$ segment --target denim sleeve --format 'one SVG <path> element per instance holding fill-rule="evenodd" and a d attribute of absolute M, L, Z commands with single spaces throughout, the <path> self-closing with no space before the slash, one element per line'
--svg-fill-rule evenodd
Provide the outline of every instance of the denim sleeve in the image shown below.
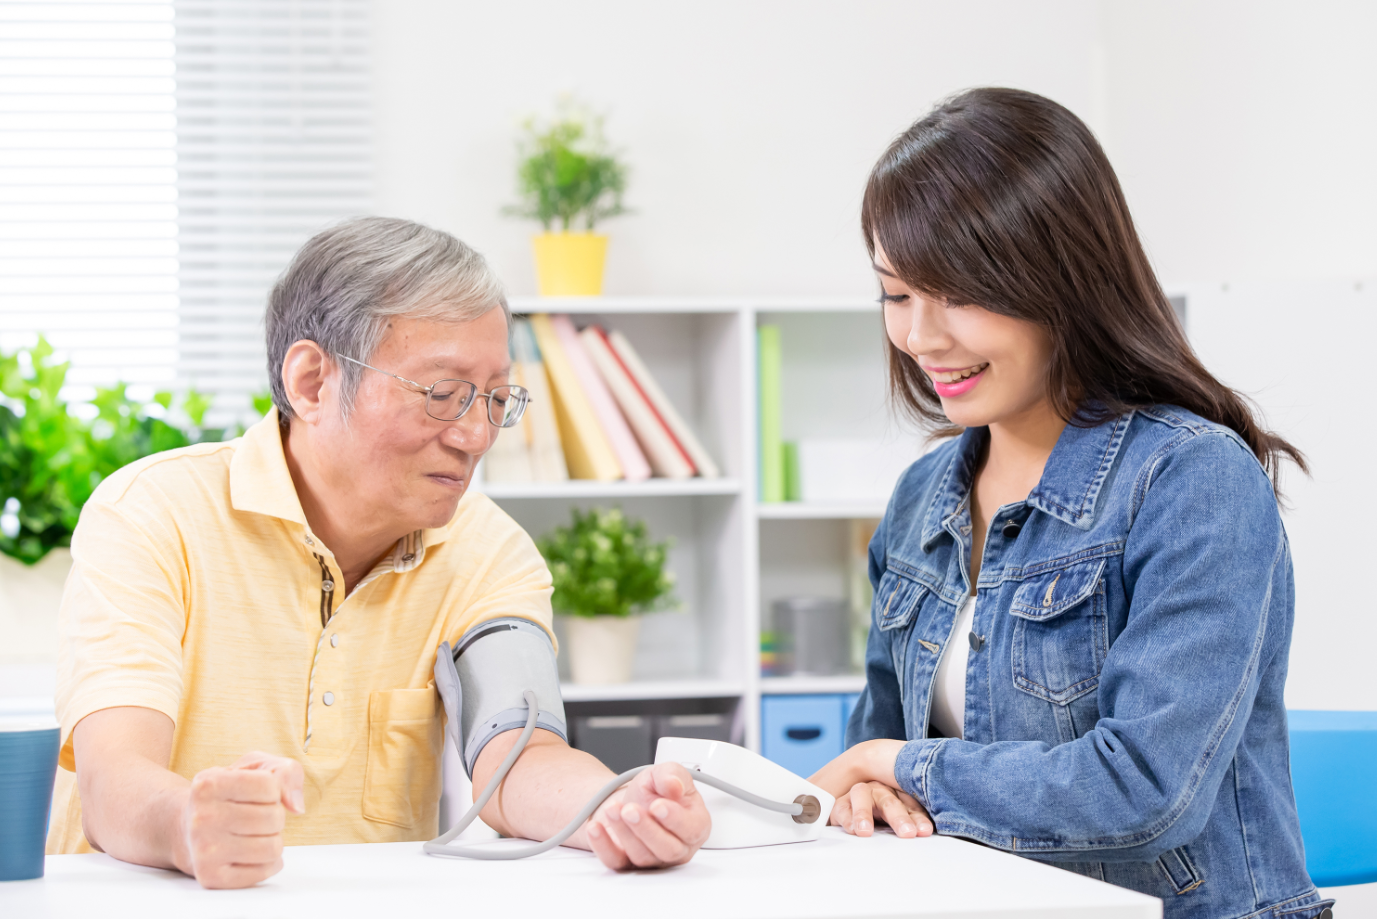
<path fill-rule="evenodd" d="M 952 739 L 915 740 L 904 745 L 895 768 L 900 785 L 927 806 L 940 833 L 969 837 L 998 848 L 1048 860 L 1142 861 L 1191 842 L 1204 828 L 1251 711 L 1266 661 L 1284 649 L 1292 591 L 1288 548 L 1270 483 L 1253 457 L 1230 437 L 1213 434 L 1194 437 L 1159 459 L 1133 490 L 1139 507 L 1127 534 L 1123 563 L 1125 594 L 1131 598 L 1127 625 L 1106 656 L 1099 683 L 1099 721 L 1082 738 L 1055 746 L 1039 742 L 1001 742 L 984 745 Z"/>
<path fill-rule="evenodd" d="M 880 738 L 904 740 L 905 736 L 901 695 L 889 648 L 889 634 L 876 628 L 872 601 L 872 621 L 865 654 L 866 685 L 859 698 L 846 728 L 845 744 L 847 748 L 863 741 Z M 879 582 L 886 568 L 886 539 L 890 512 L 886 512 L 871 540 L 868 551 L 868 575 L 877 597 Z"/>

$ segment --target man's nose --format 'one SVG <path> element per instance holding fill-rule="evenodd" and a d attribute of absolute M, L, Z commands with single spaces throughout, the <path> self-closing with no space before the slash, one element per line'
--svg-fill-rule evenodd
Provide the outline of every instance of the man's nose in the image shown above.
<path fill-rule="evenodd" d="M 442 439 L 451 446 L 469 454 L 482 454 L 491 446 L 493 435 L 497 430 L 489 421 L 486 400 L 480 396 L 475 399 L 473 404 L 465 414 L 448 425 Z"/>

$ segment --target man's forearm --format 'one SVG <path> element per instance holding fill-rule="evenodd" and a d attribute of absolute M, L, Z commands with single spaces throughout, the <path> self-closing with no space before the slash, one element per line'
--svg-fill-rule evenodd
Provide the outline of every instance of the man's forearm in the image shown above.
<path fill-rule="evenodd" d="M 484 822 L 506 836 L 543 840 L 552 836 L 566 825 L 593 795 L 615 775 L 592 755 L 568 747 L 553 734 L 537 730 L 500 789 L 482 812 Z M 474 796 L 478 796 L 519 735 L 520 731 L 510 731 L 495 738 L 485 747 L 474 770 Z M 566 844 L 589 849 L 582 827 Z"/>
<path fill-rule="evenodd" d="M 94 713 L 77 725 L 74 737 L 84 834 L 93 846 L 125 862 L 187 871 L 187 856 L 182 822 L 191 783 L 137 750 L 170 748 L 172 724 L 164 715 L 147 709 L 110 709 Z"/>
<path fill-rule="evenodd" d="M 140 763 L 121 764 L 119 769 L 106 769 L 85 785 L 92 788 L 92 795 L 82 789 L 82 802 L 91 801 L 95 807 L 83 805 L 83 827 L 89 843 L 119 860 L 156 867 L 173 868 L 190 874 L 182 822 L 191 785 L 186 779 L 145 760 Z"/>

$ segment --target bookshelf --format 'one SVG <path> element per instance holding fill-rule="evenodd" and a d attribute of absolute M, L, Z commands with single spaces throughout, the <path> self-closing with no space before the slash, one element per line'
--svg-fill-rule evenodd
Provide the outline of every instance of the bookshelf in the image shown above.
<path fill-rule="evenodd" d="M 536 537 L 567 520 L 571 507 L 621 506 L 627 514 L 644 518 L 656 539 L 673 538 L 670 563 L 683 609 L 644 617 L 633 682 L 609 687 L 564 684 L 566 702 L 601 703 L 736 697 L 747 744 L 759 749 L 761 695 L 858 692 L 864 683 L 860 674 L 829 677 L 761 677 L 760 650 L 761 614 L 775 598 L 793 594 L 848 595 L 848 520 L 878 518 L 885 510 L 880 502 L 760 504 L 757 495 L 756 370 L 755 327 L 766 322 L 780 325 L 784 342 L 783 386 L 786 393 L 807 393 L 808 398 L 785 397 L 784 436 L 909 437 L 891 419 L 885 396 L 883 333 L 877 305 L 866 298 L 513 298 L 513 314 L 569 313 L 579 327 L 597 321 L 626 335 L 722 469 L 722 478 L 634 482 L 484 483 L 481 471 L 475 484 Z M 920 438 L 913 437 L 914 458 L 921 452 Z"/>

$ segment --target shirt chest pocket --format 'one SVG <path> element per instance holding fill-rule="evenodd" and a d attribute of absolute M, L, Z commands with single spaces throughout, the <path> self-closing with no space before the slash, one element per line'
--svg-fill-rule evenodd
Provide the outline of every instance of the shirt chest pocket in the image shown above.
<path fill-rule="evenodd" d="M 894 672 L 900 676 L 901 697 L 904 695 L 905 654 L 908 642 L 900 632 L 912 623 L 921 606 L 921 602 L 928 592 L 927 587 L 908 577 L 889 570 L 882 577 L 875 596 L 875 616 L 876 626 L 882 634 L 887 633 L 890 657 Z"/>
<path fill-rule="evenodd" d="M 882 631 L 890 631 L 906 627 L 912 621 L 928 588 L 912 579 L 888 569 L 881 579 L 875 595 L 875 618 L 877 627 Z"/>
<path fill-rule="evenodd" d="M 1097 688 L 1100 671 L 1107 652 L 1108 638 L 1103 577 L 1105 558 L 1068 565 L 1027 578 L 1017 589 L 1009 612 L 1016 618 L 1013 636 L 1012 663 L 1014 684 L 1020 690 L 1059 705 L 1067 705 Z"/>
<path fill-rule="evenodd" d="M 440 791 L 440 767 L 443 739 L 437 695 L 432 688 L 371 692 L 369 700 L 368 754 L 363 794 L 363 815 L 370 820 L 408 828 L 424 828 L 432 835 L 437 820 Z"/>

